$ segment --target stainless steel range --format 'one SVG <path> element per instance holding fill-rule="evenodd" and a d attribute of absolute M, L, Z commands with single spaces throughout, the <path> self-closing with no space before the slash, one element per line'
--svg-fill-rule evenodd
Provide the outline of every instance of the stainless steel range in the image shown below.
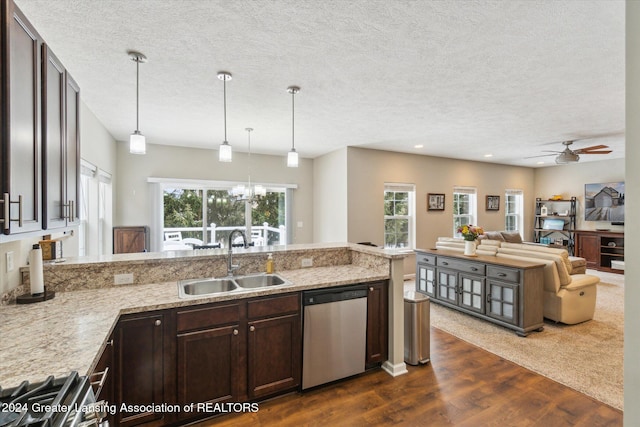
<path fill-rule="evenodd" d="M 96 402 L 93 387 L 89 377 L 79 375 L 75 371 L 67 376 L 55 378 L 51 376 L 44 381 L 36 383 L 30 383 L 26 381 L 17 386 L 6 389 L 0 388 L 0 427 L 36 426 L 47 427 L 80 426 L 103 426 L 108 425 L 104 419 L 106 415 L 104 410 L 107 406 L 105 402 Z M 105 371 L 100 381 L 92 383 L 100 388 L 106 377 Z"/>

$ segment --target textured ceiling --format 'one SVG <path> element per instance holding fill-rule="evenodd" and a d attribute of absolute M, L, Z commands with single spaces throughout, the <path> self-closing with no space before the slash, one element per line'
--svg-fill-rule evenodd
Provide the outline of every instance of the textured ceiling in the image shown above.
<path fill-rule="evenodd" d="M 227 83 L 228 139 L 236 151 L 247 151 L 246 127 L 253 127 L 252 152 L 284 155 L 291 147 L 291 96 L 285 90 L 290 85 L 302 86 L 295 100 L 296 147 L 302 157 L 313 158 L 346 145 L 535 167 L 540 160 L 553 165 L 553 157 L 524 159 L 545 153 L 541 150 L 562 150 L 561 140 L 581 139 L 573 148 L 605 143 L 614 149 L 610 155 L 583 155 L 581 161 L 624 158 L 624 0 L 542 1 L 266 0 L 15 0 L 83 89 L 83 100 L 116 139 L 125 141 L 135 128 L 135 65 L 125 51 L 137 49 L 149 58 L 140 68 L 140 128 L 150 143 L 217 149 L 223 138 L 223 83 L 215 77 L 219 70 L 231 71 L 234 79 Z"/>

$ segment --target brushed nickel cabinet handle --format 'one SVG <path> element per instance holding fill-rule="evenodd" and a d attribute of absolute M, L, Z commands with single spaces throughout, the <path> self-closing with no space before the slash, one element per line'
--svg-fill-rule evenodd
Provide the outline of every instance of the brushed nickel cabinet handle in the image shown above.
<path fill-rule="evenodd" d="M 251 325 L 253 326 L 249 326 L 251 327 L 249 328 L 251 332 L 254 332 L 255 330 L 255 326 Z"/>
<path fill-rule="evenodd" d="M 239 331 L 236 329 L 233 330 L 233 335 L 236 336 L 239 334 Z"/>
<path fill-rule="evenodd" d="M 9 193 L 3 193 L 2 198 L 0 202 L 3 203 L 3 219 L 1 220 L 3 224 L 3 231 L 8 231 L 10 227 L 9 228 L 10 220 L 10 198 Z"/>
<path fill-rule="evenodd" d="M 162 321 L 158 319 L 158 320 L 155 321 L 155 326 L 160 326 L 162 323 Z"/>
<path fill-rule="evenodd" d="M 369 289 L 370 292 L 373 292 L 374 290 L 373 286 L 372 288 L 371 286 Z"/>

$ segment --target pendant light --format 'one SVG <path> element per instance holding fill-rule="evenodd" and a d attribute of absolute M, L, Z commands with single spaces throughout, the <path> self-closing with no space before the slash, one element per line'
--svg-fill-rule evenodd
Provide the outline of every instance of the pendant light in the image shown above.
<path fill-rule="evenodd" d="M 139 64 L 148 61 L 145 55 L 136 51 L 128 51 L 128 55 L 132 61 L 136 62 L 136 129 L 130 136 L 130 153 L 135 154 L 146 154 L 146 140 L 144 135 L 139 131 Z"/>
<path fill-rule="evenodd" d="M 232 79 L 232 74 L 228 72 L 224 71 L 220 71 L 217 75 L 218 79 L 223 80 L 224 94 L 223 98 L 224 106 L 224 139 L 223 143 L 219 146 L 219 162 L 232 162 L 232 149 L 231 145 L 227 142 L 227 126 L 226 95 L 226 82 Z"/>
<path fill-rule="evenodd" d="M 292 95 L 292 149 L 288 152 L 287 161 L 287 167 L 298 167 L 298 154 L 295 149 L 295 95 L 300 92 L 300 87 L 296 86 L 291 86 L 287 88 L 287 92 Z"/>

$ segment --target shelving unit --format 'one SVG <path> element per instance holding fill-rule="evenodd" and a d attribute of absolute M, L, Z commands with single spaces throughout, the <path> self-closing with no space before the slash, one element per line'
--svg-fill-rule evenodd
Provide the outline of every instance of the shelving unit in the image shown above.
<path fill-rule="evenodd" d="M 576 197 L 571 197 L 570 199 L 554 200 L 544 200 L 540 198 L 536 198 L 536 203 L 534 219 L 534 241 L 537 243 L 545 243 L 554 246 L 566 248 L 570 255 L 574 255 L 575 243 L 576 219 L 576 212 L 577 208 Z M 543 205 L 547 210 L 547 214 L 543 215 Z M 558 225 L 563 228 L 557 229 Z"/>
<path fill-rule="evenodd" d="M 581 257 L 585 258 L 587 263 L 587 268 L 616 273 L 624 273 L 624 269 L 618 268 L 613 268 L 612 262 L 620 261 L 624 261 L 624 232 L 619 232 L 599 230 L 580 230 L 576 232 L 576 254 Z"/>

